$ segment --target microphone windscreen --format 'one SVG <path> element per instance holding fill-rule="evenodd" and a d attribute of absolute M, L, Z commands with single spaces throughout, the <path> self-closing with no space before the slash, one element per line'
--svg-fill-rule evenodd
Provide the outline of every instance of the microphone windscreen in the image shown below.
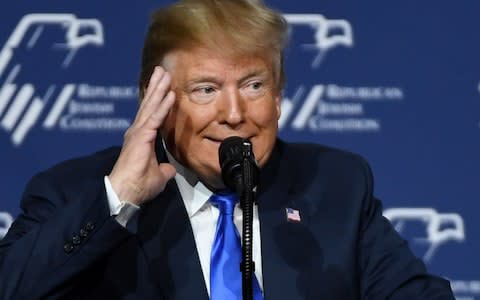
<path fill-rule="evenodd" d="M 238 181 L 241 180 L 242 172 L 242 159 L 243 157 L 242 150 L 244 139 L 240 137 L 236 136 L 232 136 L 227 138 L 223 140 L 219 148 L 219 162 L 221 167 L 222 177 L 225 185 L 230 189 L 235 191 L 237 189 Z"/>

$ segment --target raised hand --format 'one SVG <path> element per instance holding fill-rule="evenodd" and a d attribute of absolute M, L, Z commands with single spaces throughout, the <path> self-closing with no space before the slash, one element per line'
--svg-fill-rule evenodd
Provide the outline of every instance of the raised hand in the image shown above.
<path fill-rule="evenodd" d="M 121 152 L 109 176 L 112 186 L 120 200 L 127 201 L 138 205 L 144 202 L 152 199 L 162 191 L 169 180 L 174 177 L 176 170 L 171 164 L 165 163 L 158 163 L 155 151 L 155 142 L 158 130 L 162 125 L 175 100 L 175 94 L 170 88 L 171 78 L 170 74 L 157 65 L 151 77 L 144 97 L 141 103 L 134 122 L 124 135 L 124 141 Z"/>

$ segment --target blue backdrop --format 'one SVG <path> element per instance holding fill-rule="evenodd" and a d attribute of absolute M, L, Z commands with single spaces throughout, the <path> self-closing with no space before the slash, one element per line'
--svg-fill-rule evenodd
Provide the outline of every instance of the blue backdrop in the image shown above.
<path fill-rule="evenodd" d="M 384 202 L 384 213 L 408 241 L 418 256 L 422 257 L 431 271 L 450 279 L 458 299 L 480 299 L 480 263 L 477 255 L 480 249 L 480 222 L 478 218 L 480 187 L 480 60 L 480 2 L 476 1 L 368 1 L 288 1 L 272 0 L 266 2 L 284 13 L 290 25 L 290 45 L 286 51 L 287 86 L 284 92 L 280 135 L 287 140 L 308 141 L 339 147 L 361 154 L 370 162 L 376 179 L 376 194 Z M 123 131 L 128 127 L 135 114 L 138 99 L 137 82 L 141 49 L 149 15 L 153 9 L 168 2 L 137 1 L 128 5 L 111 1 L 71 2 L 31 1 L 3 3 L 0 12 L 0 239 L 19 211 L 18 204 L 27 181 L 35 173 L 65 159 L 90 153 L 108 146 L 121 144 Z"/>

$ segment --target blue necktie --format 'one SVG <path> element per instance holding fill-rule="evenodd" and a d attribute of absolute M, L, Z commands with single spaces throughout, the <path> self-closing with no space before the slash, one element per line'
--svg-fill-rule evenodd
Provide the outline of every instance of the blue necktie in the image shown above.
<path fill-rule="evenodd" d="M 211 203 L 218 208 L 220 213 L 217 223 L 215 238 L 212 248 L 211 255 L 210 282 L 210 299 L 213 300 L 242 300 L 242 274 L 240 270 L 240 265 L 242 257 L 240 238 L 233 221 L 233 214 L 235 205 L 238 200 L 238 196 L 233 193 L 213 194 L 210 198 Z M 263 298 L 257 279 L 254 276 L 253 285 L 254 300 L 262 300 Z"/>

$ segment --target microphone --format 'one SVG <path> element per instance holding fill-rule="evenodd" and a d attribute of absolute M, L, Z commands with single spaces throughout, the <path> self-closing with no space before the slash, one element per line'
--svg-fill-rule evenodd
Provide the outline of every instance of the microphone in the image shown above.
<path fill-rule="evenodd" d="M 258 168 L 254 156 L 251 141 L 234 135 L 223 140 L 219 148 L 219 159 L 223 181 L 227 188 L 235 191 L 241 196 L 246 186 L 246 184 L 253 188 L 258 184 Z M 245 163 L 250 172 L 245 173 Z M 249 181 L 248 183 L 244 181 L 244 175 L 247 175 L 245 179 Z"/>
<path fill-rule="evenodd" d="M 236 136 L 232 136 L 223 140 L 219 148 L 219 160 L 222 174 L 222 178 L 226 187 L 237 192 L 240 197 L 240 204 L 243 213 L 242 228 L 242 261 L 240 267 L 242 274 L 242 289 L 243 299 L 249 300 L 253 299 L 253 285 L 255 265 L 253 258 L 252 248 L 253 240 L 253 204 L 255 200 L 256 189 L 260 172 L 254 157 L 252 143 L 247 139 Z"/>

